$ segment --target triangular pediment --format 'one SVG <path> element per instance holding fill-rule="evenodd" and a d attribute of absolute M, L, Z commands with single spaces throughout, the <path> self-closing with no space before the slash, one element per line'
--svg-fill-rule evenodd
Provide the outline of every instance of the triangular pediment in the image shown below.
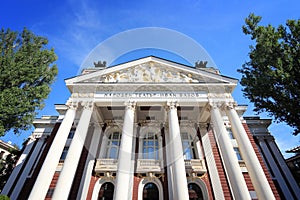
<path fill-rule="evenodd" d="M 126 63 L 103 69 L 99 70 L 91 70 L 92 72 L 85 74 L 66 80 L 67 85 L 69 84 L 92 83 L 133 83 L 184 83 L 188 84 L 193 83 L 231 83 L 235 84 L 238 80 L 227 77 L 221 75 L 215 70 L 208 71 L 208 69 L 198 69 L 170 61 L 151 56 Z"/>

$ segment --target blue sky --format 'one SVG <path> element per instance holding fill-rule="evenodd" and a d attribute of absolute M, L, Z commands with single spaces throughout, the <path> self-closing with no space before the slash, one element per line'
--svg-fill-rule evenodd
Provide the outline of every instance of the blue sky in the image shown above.
<path fill-rule="evenodd" d="M 56 63 L 59 69 L 59 74 L 48 98 L 45 102 L 46 106 L 38 115 L 57 115 L 54 107 L 54 103 L 65 103 L 70 94 L 65 86 L 64 79 L 75 76 L 78 72 L 81 64 L 90 51 L 100 43 L 111 36 L 130 29 L 146 27 L 159 27 L 171 29 L 182 33 L 193 39 L 203 46 L 212 58 L 223 75 L 239 79 L 242 75 L 236 72 L 248 58 L 249 46 L 251 42 L 250 38 L 242 33 L 241 27 L 244 23 L 244 19 L 252 12 L 263 17 L 262 24 L 271 24 L 276 26 L 285 23 L 287 19 L 299 19 L 300 7 L 299 0 L 282 1 L 276 0 L 228 1 L 218 0 L 188 0 L 174 1 L 168 0 L 140 1 L 116 1 L 102 0 L 98 1 L 70 0 L 65 1 L 59 0 L 44 1 L 40 0 L 31 0 L 23 1 L 11 0 L 2 2 L 0 8 L 0 27 L 21 31 L 25 27 L 37 34 L 49 38 L 49 47 L 54 47 L 55 51 L 59 58 Z M 283 124 L 273 124 L 269 129 L 275 137 L 278 144 L 282 151 L 289 149 L 299 144 L 300 137 L 291 136 L 291 129 Z M 239 85 L 234 92 L 234 97 L 239 104 L 249 104 L 249 108 L 245 115 L 253 115 L 251 104 L 243 96 Z M 2 140 L 11 141 L 20 145 L 30 133 L 26 132 L 18 137 L 8 133 Z M 264 113 L 261 117 L 268 117 Z"/>

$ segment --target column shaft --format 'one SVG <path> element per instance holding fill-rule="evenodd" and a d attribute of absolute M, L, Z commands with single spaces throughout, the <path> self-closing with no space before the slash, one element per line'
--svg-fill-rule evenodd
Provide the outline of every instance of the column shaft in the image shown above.
<path fill-rule="evenodd" d="M 222 158 L 229 183 L 234 196 L 234 199 L 242 199 L 244 200 L 251 199 L 250 195 L 241 170 L 235 153 L 229 137 L 227 132 L 225 128 L 223 120 L 219 110 L 216 106 L 212 106 L 211 111 L 211 119 L 213 124 L 215 137 L 218 143 L 222 157 Z"/>
<path fill-rule="evenodd" d="M 235 109 L 228 107 L 228 109 L 226 109 L 226 112 L 231 124 L 233 134 L 236 139 L 238 144 L 240 148 L 240 151 L 249 173 L 252 182 L 256 192 L 259 199 L 269 199 L 267 200 L 275 199 L 274 195 L 266 177 L 251 143 L 244 128 L 238 115 Z"/>
<path fill-rule="evenodd" d="M 81 196 L 76 199 L 78 199 L 85 200 L 87 196 L 89 186 L 92 174 L 92 172 L 96 156 L 99 144 L 101 132 L 101 128 L 98 126 L 100 125 L 96 125 L 94 130 L 90 146 L 89 151 L 89 153 L 86 162 L 85 171 L 84 171 L 81 183 L 82 187 L 80 187 L 82 192 L 81 191 Z"/>
<path fill-rule="evenodd" d="M 118 164 L 116 180 L 116 186 L 114 194 L 114 199 L 117 200 L 131 200 L 132 198 L 132 192 L 133 168 L 133 162 L 132 157 L 133 145 L 134 117 L 135 103 L 129 102 L 126 108 L 123 125 L 122 136 L 119 154 L 118 160 Z"/>
<path fill-rule="evenodd" d="M 171 163 L 173 162 L 174 163 L 173 172 L 172 170 L 173 175 L 173 179 L 174 183 L 173 187 L 174 191 L 174 199 L 179 200 L 187 200 L 189 199 L 189 195 L 188 191 L 186 174 L 185 165 L 183 157 L 183 152 L 181 139 L 180 130 L 178 119 L 177 110 L 176 106 L 172 103 L 169 107 L 168 113 L 169 121 L 169 126 L 170 142 L 169 140 L 171 146 L 172 152 L 169 153 L 173 156 L 171 156 Z"/>
<path fill-rule="evenodd" d="M 59 162 L 60 157 L 64 147 L 70 130 L 75 117 L 76 111 L 74 108 L 69 108 L 66 113 L 62 123 L 59 128 L 54 139 L 52 144 L 45 159 L 38 176 L 32 189 L 29 198 L 30 200 L 43 199 L 45 198 L 47 192 L 53 176 L 55 172 L 57 166 Z"/>
<path fill-rule="evenodd" d="M 59 200 L 63 199 L 67 199 L 70 191 L 77 167 L 85 140 L 87 133 L 92 113 L 92 107 L 86 106 L 83 110 L 77 127 L 74 136 L 72 140 L 66 157 L 64 162 L 63 167 L 59 176 L 58 181 L 56 185 L 52 199 L 56 199 Z"/>

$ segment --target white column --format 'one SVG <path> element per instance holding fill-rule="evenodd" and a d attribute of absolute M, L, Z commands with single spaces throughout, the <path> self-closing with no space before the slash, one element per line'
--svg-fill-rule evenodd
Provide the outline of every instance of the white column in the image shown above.
<path fill-rule="evenodd" d="M 11 188 L 17 177 L 17 176 L 21 175 L 19 173 L 24 163 L 34 144 L 35 140 L 33 137 L 30 137 L 29 141 L 28 141 L 24 150 L 22 154 L 18 160 L 14 169 L 8 180 L 3 189 L 1 193 L 2 194 L 8 195 L 9 192 Z M 12 192 L 12 196 L 14 193 L 15 192 Z"/>
<path fill-rule="evenodd" d="M 174 186 L 173 184 L 174 196 L 175 194 L 174 199 L 177 200 L 187 200 L 189 199 L 189 195 L 188 191 L 186 174 L 185 165 L 183 157 L 183 152 L 179 125 L 177 111 L 177 103 L 175 102 L 168 102 L 168 113 L 169 129 L 170 141 L 169 145 L 171 145 L 172 152 L 170 152 L 172 160 L 173 161 L 170 161 L 174 163 L 173 174 Z"/>
<path fill-rule="evenodd" d="M 38 163 L 38 154 L 40 153 L 41 149 L 45 142 L 45 138 L 43 135 L 42 137 L 38 139 L 37 143 L 29 159 L 26 164 L 26 166 L 23 171 L 17 183 L 11 196 L 9 197 L 12 199 L 17 199 L 22 188 L 23 187 L 27 177 L 28 177 L 29 174 L 31 169 L 35 164 L 37 161 Z"/>
<path fill-rule="evenodd" d="M 165 143 L 166 157 L 166 161 L 168 180 L 168 187 L 169 199 L 174 199 L 174 191 L 173 187 L 174 183 L 173 178 L 173 161 L 171 153 L 172 152 L 172 148 L 170 142 L 170 136 L 169 131 L 165 125 Z"/>
<path fill-rule="evenodd" d="M 60 157 L 63 150 L 70 130 L 75 117 L 76 113 L 77 104 L 72 102 L 69 108 L 66 113 L 61 125 L 57 132 L 55 137 L 50 148 L 42 166 L 38 176 L 32 189 L 29 198 L 31 200 L 44 199 L 48 190 L 49 186 L 51 182 L 57 166 L 59 162 Z"/>
<path fill-rule="evenodd" d="M 212 184 L 211 184 L 213 189 L 214 195 L 216 198 L 217 199 L 224 199 L 224 194 L 220 180 L 220 178 L 218 172 L 218 171 L 214 157 L 212 148 L 209 136 L 206 127 L 207 129 L 207 125 L 205 124 L 200 124 L 200 131 L 203 147 L 205 158 L 206 158 L 207 166 Z"/>
<path fill-rule="evenodd" d="M 94 130 L 91 142 L 89 149 L 89 153 L 86 161 L 85 168 L 81 182 L 80 187 L 79 195 L 78 195 L 77 199 L 85 200 L 87 195 L 91 178 L 93 168 L 97 152 L 99 144 L 101 132 L 102 132 L 101 128 L 99 124 L 95 124 Z"/>
<path fill-rule="evenodd" d="M 214 103 L 211 107 L 211 120 L 213 124 L 214 132 L 221 154 L 228 180 L 229 180 L 230 187 L 233 193 L 234 199 L 242 199 L 244 200 L 251 199 L 246 183 L 239 165 L 237 157 L 234 151 L 228 134 L 225 128 L 223 120 L 218 107 L 219 106 Z"/>
<path fill-rule="evenodd" d="M 84 107 L 77 127 L 74 136 L 72 140 L 66 157 L 56 185 L 52 199 L 54 200 L 58 200 L 67 199 L 70 191 L 75 174 L 82 150 L 88 130 L 89 124 L 93 110 L 93 102 L 84 102 L 86 103 L 82 103 Z"/>
<path fill-rule="evenodd" d="M 123 125 L 122 136 L 119 154 L 118 161 L 118 165 L 116 179 L 116 186 L 114 194 L 114 199 L 117 200 L 131 200 L 132 198 L 132 193 L 131 188 L 132 190 L 133 168 L 132 160 L 133 142 L 133 134 L 134 120 L 135 106 L 135 102 L 127 102 L 126 107 Z"/>
<path fill-rule="evenodd" d="M 240 151 L 249 173 L 252 182 L 256 192 L 259 199 L 269 199 L 267 200 L 275 199 L 274 195 L 259 161 L 245 130 L 237 113 L 233 106 L 227 106 L 226 113 L 230 121 L 233 134 L 237 141 Z"/>

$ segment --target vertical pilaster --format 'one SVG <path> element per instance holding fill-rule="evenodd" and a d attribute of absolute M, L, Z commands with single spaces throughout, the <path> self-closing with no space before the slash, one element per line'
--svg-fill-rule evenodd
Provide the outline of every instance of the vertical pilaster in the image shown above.
<path fill-rule="evenodd" d="M 93 102 L 86 102 L 82 103 L 83 106 L 83 110 L 77 127 L 73 138 L 71 143 L 65 160 L 56 186 L 54 192 L 52 199 L 56 200 L 67 199 L 70 191 L 75 174 L 80 157 L 81 153 L 87 133 L 91 117 L 93 110 Z"/>
<path fill-rule="evenodd" d="M 126 107 L 123 125 L 122 136 L 119 154 L 118 161 L 118 165 L 116 179 L 116 186 L 114 194 L 114 199 L 117 200 L 131 200 L 132 198 L 132 193 L 133 171 L 133 163 L 132 159 L 133 145 L 134 118 L 136 103 L 134 102 L 127 102 Z"/>
<path fill-rule="evenodd" d="M 266 157 L 270 165 L 272 171 L 273 171 L 278 182 L 278 183 L 282 189 L 284 195 L 286 199 L 293 199 L 293 197 L 286 183 L 285 182 L 283 177 L 279 170 L 278 166 L 275 161 L 263 138 L 258 138 L 259 144 L 263 153 Z"/>
<path fill-rule="evenodd" d="M 217 166 L 214 157 L 213 151 L 209 137 L 206 124 L 200 124 L 199 127 L 200 127 L 200 131 L 203 147 L 204 153 L 206 160 L 208 169 L 212 184 L 212 186 L 215 198 L 218 199 L 224 199 L 224 195 L 223 191 L 222 186 L 218 172 Z"/>
<path fill-rule="evenodd" d="M 175 184 L 173 186 L 174 194 L 173 198 L 176 200 L 185 200 L 189 199 L 188 189 L 187 184 L 187 180 L 186 176 L 185 165 L 183 157 L 183 152 L 179 125 L 177 111 L 177 103 L 175 102 L 168 102 L 167 107 L 168 105 L 168 109 L 169 131 L 169 145 L 171 145 L 171 163 L 173 163 L 173 179 Z"/>
<path fill-rule="evenodd" d="M 231 141 L 227 132 L 225 128 L 224 124 L 219 108 L 220 105 L 216 104 L 217 103 L 212 103 L 211 108 L 211 120 L 213 124 L 215 137 L 219 146 L 222 158 L 227 176 L 234 198 L 237 199 L 250 200 L 251 198 L 248 189 L 238 162 L 238 160 L 232 146 Z"/>
<path fill-rule="evenodd" d="M 252 182 L 256 192 L 259 199 L 269 199 L 267 200 L 275 199 L 274 195 L 266 177 L 253 148 L 245 130 L 238 115 L 236 111 L 233 107 L 233 105 L 229 105 L 225 110 L 228 117 L 230 121 L 233 134 L 236 139 L 239 146 L 240 151 L 249 173 Z"/>
<path fill-rule="evenodd" d="M 89 149 L 89 153 L 87 159 L 86 158 L 85 170 L 84 170 L 79 194 L 81 194 L 81 196 L 78 196 L 77 199 L 85 200 L 87 196 L 89 186 L 92 174 L 93 167 L 94 165 L 97 152 L 99 144 L 101 132 L 101 128 L 99 124 L 94 124 L 94 129 L 92 137 L 91 142 Z"/>
<path fill-rule="evenodd" d="M 28 156 L 33 147 L 35 142 L 36 142 L 36 139 L 31 136 L 30 138 L 29 136 L 29 141 L 28 141 L 24 150 L 22 154 L 18 160 L 14 169 L 8 180 L 3 189 L 1 193 L 2 194 L 9 195 L 7 194 L 11 193 L 12 195 L 16 192 L 10 192 L 12 185 L 13 187 L 13 185 L 17 178 L 21 174 L 23 174 L 23 172 L 20 172 L 21 169 L 26 159 L 28 159 Z M 18 195 L 17 193 L 16 195 Z M 9 196 L 11 196 L 10 194 Z"/>
<path fill-rule="evenodd" d="M 59 161 L 62 152 L 64 147 L 70 130 L 76 114 L 77 104 L 77 103 L 72 102 L 68 105 L 69 107 L 65 115 L 61 125 L 57 132 L 52 144 L 44 161 L 43 165 L 40 170 L 39 174 L 31 191 L 30 195 L 28 199 L 33 200 L 40 199 L 44 199 L 45 197 Z"/>
<path fill-rule="evenodd" d="M 12 199 L 17 199 L 18 196 L 20 196 L 20 192 L 29 174 L 31 169 L 37 161 L 38 155 L 42 147 L 45 142 L 45 136 L 43 136 L 39 138 L 35 147 L 34 148 L 32 153 L 28 160 L 27 164 L 19 178 L 19 179 L 11 196 L 9 197 Z"/>

